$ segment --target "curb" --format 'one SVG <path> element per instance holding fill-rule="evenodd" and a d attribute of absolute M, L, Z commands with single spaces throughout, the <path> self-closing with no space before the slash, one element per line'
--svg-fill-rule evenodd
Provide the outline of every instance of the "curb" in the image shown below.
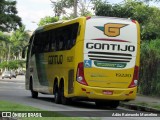
<path fill-rule="evenodd" d="M 133 104 L 131 103 L 132 104 L 126 103 L 121 102 L 120 105 L 122 107 L 124 107 L 129 109 L 142 111 L 146 112 L 159 113 L 160 113 L 160 110 L 156 109 L 157 108 L 148 107 L 140 105 Z"/>

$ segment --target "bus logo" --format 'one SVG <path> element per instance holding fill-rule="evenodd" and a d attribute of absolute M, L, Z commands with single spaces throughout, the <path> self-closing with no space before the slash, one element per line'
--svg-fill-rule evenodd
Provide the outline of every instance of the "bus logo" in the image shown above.
<path fill-rule="evenodd" d="M 128 25 L 129 24 L 125 24 L 113 23 L 108 23 L 103 26 L 95 26 L 96 28 L 104 32 L 104 34 L 110 37 L 115 37 L 120 35 L 120 29 Z"/>
<path fill-rule="evenodd" d="M 115 37 L 120 35 L 120 29 L 128 25 L 126 24 L 122 24 L 112 23 L 108 23 L 104 25 L 104 34 L 110 37 Z"/>

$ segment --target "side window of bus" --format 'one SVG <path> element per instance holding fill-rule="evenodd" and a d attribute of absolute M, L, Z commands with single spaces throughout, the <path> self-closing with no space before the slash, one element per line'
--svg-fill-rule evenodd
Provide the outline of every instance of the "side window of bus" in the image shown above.
<path fill-rule="evenodd" d="M 60 40 L 60 34 L 61 34 L 58 28 L 57 30 L 56 28 L 55 33 L 55 41 L 56 45 L 55 48 L 56 46 L 55 51 L 59 51 L 60 45 L 59 38 Z"/>
<path fill-rule="evenodd" d="M 40 52 L 44 52 L 42 53 L 47 52 L 49 51 L 49 43 L 50 45 L 49 40 L 50 42 L 49 32 L 44 32 L 43 34 L 42 32 L 41 45 L 41 46 L 43 50 Z"/>
<path fill-rule="evenodd" d="M 80 24 L 76 23 L 74 24 L 68 25 L 64 27 L 58 28 L 56 31 L 56 42 L 57 48 L 56 46 L 57 50 L 56 48 L 57 51 L 68 50 L 72 48 L 75 44 L 78 30 L 78 25 Z"/>
<path fill-rule="evenodd" d="M 31 56 L 36 53 L 36 51 L 37 47 L 36 42 L 38 38 L 38 34 L 35 34 L 35 35 L 32 46 L 31 52 Z"/>
<path fill-rule="evenodd" d="M 50 47 L 50 51 L 57 51 L 68 50 L 70 49 L 75 45 L 78 31 L 79 23 L 75 23 L 75 24 L 68 25 L 60 28 L 55 29 L 50 31 L 50 42 L 51 40 Z"/>
<path fill-rule="evenodd" d="M 43 40 L 42 42 L 43 38 L 43 35 L 40 33 L 39 33 L 35 42 L 35 53 L 37 54 L 41 53 L 43 49 L 42 46 Z"/>
<path fill-rule="evenodd" d="M 77 23 L 70 25 L 68 29 L 67 36 L 68 34 L 67 45 L 67 49 L 69 50 L 70 49 L 75 45 L 78 31 L 78 28 L 79 24 Z"/>
<path fill-rule="evenodd" d="M 71 40 L 71 33 L 70 35 L 71 30 L 69 26 L 68 26 L 63 30 L 63 34 L 64 42 L 63 40 L 64 44 L 63 49 L 67 50 Z"/>
<path fill-rule="evenodd" d="M 42 43 L 41 39 L 42 41 L 41 37 L 42 39 L 42 34 L 38 33 L 39 34 L 36 34 L 33 42 L 32 49 L 32 55 L 35 54 L 41 53 L 42 51 Z"/>
<path fill-rule="evenodd" d="M 28 49 L 27 51 L 27 55 L 26 64 L 27 62 L 26 67 L 27 68 L 28 68 L 28 64 L 30 56 L 30 53 L 32 56 L 31 46 L 34 39 L 34 35 L 32 36 L 31 37 L 29 43 Z"/>
<path fill-rule="evenodd" d="M 55 30 L 51 30 L 50 33 L 50 51 L 56 51 L 56 47 L 55 34 Z"/>

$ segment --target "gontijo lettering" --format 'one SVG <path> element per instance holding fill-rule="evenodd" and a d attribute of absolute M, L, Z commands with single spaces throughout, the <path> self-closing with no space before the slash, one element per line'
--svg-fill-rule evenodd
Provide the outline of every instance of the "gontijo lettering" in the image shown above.
<path fill-rule="evenodd" d="M 89 49 L 93 49 L 106 50 L 121 51 L 125 51 L 134 52 L 135 50 L 135 46 L 133 45 L 127 45 L 123 46 L 119 44 L 113 44 L 99 43 L 95 43 L 90 42 L 86 43 L 86 48 Z"/>
<path fill-rule="evenodd" d="M 62 64 L 63 62 L 63 55 L 52 55 L 48 57 L 48 64 Z"/>

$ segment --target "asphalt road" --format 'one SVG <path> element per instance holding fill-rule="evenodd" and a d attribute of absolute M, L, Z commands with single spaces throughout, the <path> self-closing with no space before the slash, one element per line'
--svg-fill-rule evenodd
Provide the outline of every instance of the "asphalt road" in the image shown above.
<path fill-rule="evenodd" d="M 31 106 L 45 110 L 50 111 L 58 111 L 67 115 L 75 116 L 92 117 L 100 117 L 100 119 L 119 120 L 159 120 L 159 118 L 157 117 L 121 117 L 114 115 L 117 117 L 108 117 L 106 116 L 111 116 L 114 112 L 114 114 L 119 113 L 121 114 L 123 111 L 126 115 L 126 113 L 133 110 L 126 109 L 121 107 L 116 108 L 118 109 L 113 110 L 106 108 L 97 108 L 94 103 L 90 102 L 75 102 L 71 105 L 66 105 L 56 104 L 52 101 L 54 101 L 54 96 L 50 95 L 46 95 L 40 94 L 39 95 L 38 99 L 35 99 L 31 98 L 30 91 L 25 90 L 24 77 L 25 76 L 18 76 L 17 78 L 7 79 L 7 78 L 2 80 L 0 76 L 0 100 L 4 100 L 18 103 Z M 138 113 L 140 113 L 137 111 L 133 111 L 133 114 Z"/>

